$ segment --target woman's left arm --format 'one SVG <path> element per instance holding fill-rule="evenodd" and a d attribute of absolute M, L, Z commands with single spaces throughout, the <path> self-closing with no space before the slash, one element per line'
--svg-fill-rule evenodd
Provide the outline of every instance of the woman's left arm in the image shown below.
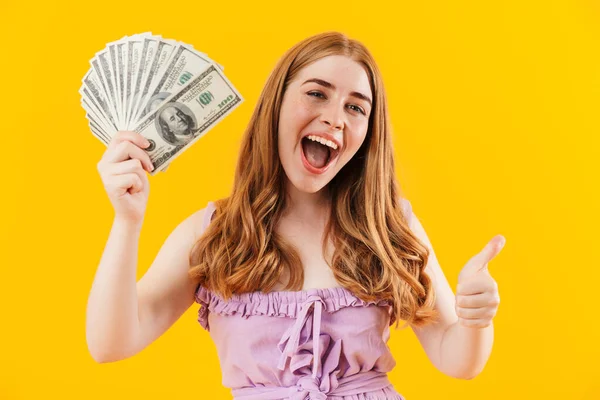
<path fill-rule="evenodd" d="M 494 335 L 492 320 L 496 313 L 499 303 L 498 286 L 489 273 L 487 265 L 500 251 L 505 242 L 504 236 L 496 235 L 482 251 L 470 259 L 459 274 L 456 298 L 440 266 L 430 241 L 419 219 L 412 213 L 410 220 L 410 227 L 414 234 L 429 248 L 430 254 L 425 271 L 431 279 L 436 296 L 435 307 L 440 313 L 439 321 L 420 328 L 411 326 L 430 360 L 439 371 L 449 376 L 460 379 L 472 379 L 482 371 L 491 353 Z"/>

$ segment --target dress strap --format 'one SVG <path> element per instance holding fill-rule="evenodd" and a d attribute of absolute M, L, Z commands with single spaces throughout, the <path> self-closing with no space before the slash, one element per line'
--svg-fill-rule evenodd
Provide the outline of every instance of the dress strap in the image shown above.
<path fill-rule="evenodd" d="M 210 200 L 205 208 L 205 212 L 203 218 L 202 229 L 202 233 L 207 228 L 210 223 L 213 214 L 216 208 L 214 202 Z"/>
<path fill-rule="evenodd" d="M 409 225 L 410 226 L 412 219 L 413 212 L 412 210 L 412 206 L 409 200 L 402 197 L 401 201 L 401 205 L 403 213 Z"/>

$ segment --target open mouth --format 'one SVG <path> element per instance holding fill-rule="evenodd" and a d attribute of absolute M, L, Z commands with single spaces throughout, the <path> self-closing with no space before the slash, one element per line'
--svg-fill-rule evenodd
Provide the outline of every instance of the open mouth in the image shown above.
<path fill-rule="evenodd" d="M 339 154 L 339 149 L 334 149 L 328 146 L 304 137 L 301 141 L 301 150 L 303 162 L 306 168 L 313 173 L 321 173 L 328 169 L 328 168 L 337 158 Z"/>

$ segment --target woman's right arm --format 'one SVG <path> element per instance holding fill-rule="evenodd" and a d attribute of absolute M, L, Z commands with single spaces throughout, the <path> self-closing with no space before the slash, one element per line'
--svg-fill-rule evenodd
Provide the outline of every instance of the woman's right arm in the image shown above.
<path fill-rule="evenodd" d="M 122 358 L 134 348 L 139 333 L 138 304 L 136 289 L 136 275 L 138 244 L 141 226 L 123 221 L 115 218 L 100 262 L 96 272 L 88 300 L 86 314 L 86 340 L 91 356 L 98 362 L 113 361 Z"/>
<path fill-rule="evenodd" d="M 194 302 L 196 285 L 188 277 L 190 251 L 200 233 L 198 230 L 201 226 L 205 209 L 201 209 L 188 217 L 175 228 L 167 238 L 149 269 L 136 284 L 136 278 L 138 243 L 140 232 L 139 226 L 116 220 L 114 222 L 89 295 L 86 317 L 86 336 L 89 350 L 93 358 L 98 362 L 113 362 L 128 358 L 138 353 L 168 330 Z"/>
<path fill-rule="evenodd" d="M 137 132 L 117 132 L 98 164 L 98 169 L 107 193 L 115 211 L 115 218 L 89 294 L 86 315 L 86 337 L 88 348 L 93 358 L 99 362 L 117 361 L 136 354 L 165 332 L 193 303 L 196 285 L 188 278 L 190 252 L 199 234 L 198 230 L 202 225 L 204 209 L 199 210 L 180 223 L 167 238 L 149 269 L 140 280 L 136 282 L 138 243 L 149 192 L 149 183 L 145 172 L 152 170 L 152 163 L 147 153 L 143 150 L 149 143 Z"/>

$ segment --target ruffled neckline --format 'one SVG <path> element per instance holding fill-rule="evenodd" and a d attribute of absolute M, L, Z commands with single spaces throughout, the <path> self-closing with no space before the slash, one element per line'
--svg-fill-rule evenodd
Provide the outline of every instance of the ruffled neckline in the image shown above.
<path fill-rule="evenodd" d="M 290 318 L 296 318 L 300 311 L 304 302 L 310 297 L 317 296 L 323 300 L 323 310 L 327 312 L 332 313 L 346 307 L 387 306 L 391 305 L 390 301 L 386 300 L 371 301 L 367 302 L 357 297 L 350 291 L 344 287 L 322 288 L 314 288 L 297 291 L 275 291 L 264 293 L 260 291 L 234 294 L 228 300 L 224 300 L 221 296 L 199 285 L 195 295 L 195 301 L 202 305 L 198 313 L 198 321 L 205 329 L 209 330 L 208 318 L 209 312 L 221 315 L 238 315 L 244 318 L 256 315 Z"/>

